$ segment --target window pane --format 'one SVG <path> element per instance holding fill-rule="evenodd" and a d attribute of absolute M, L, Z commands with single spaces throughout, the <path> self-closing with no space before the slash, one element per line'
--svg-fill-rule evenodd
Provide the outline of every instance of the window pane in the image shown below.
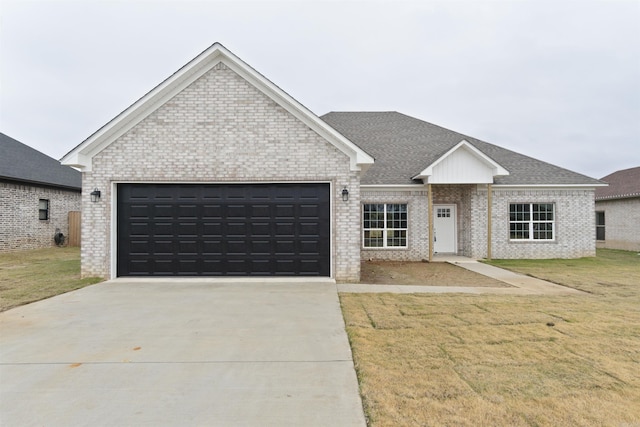
<path fill-rule="evenodd" d="M 533 218 L 534 221 L 553 221 L 553 204 L 532 204 Z"/>
<path fill-rule="evenodd" d="M 529 221 L 530 215 L 530 204 L 510 204 L 510 221 Z"/>
<path fill-rule="evenodd" d="M 39 219 L 42 220 L 48 220 L 49 218 L 49 200 L 45 199 L 40 199 L 39 202 Z"/>
<path fill-rule="evenodd" d="M 510 239 L 529 239 L 529 223 L 510 223 Z"/>
<path fill-rule="evenodd" d="M 603 211 L 599 211 L 597 212 L 596 213 L 596 225 L 604 226 L 605 224 L 605 212 Z"/>
<path fill-rule="evenodd" d="M 383 236 L 383 230 L 368 230 L 364 232 L 364 247 L 382 247 L 384 243 Z"/>
<path fill-rule="evenodd" d="M 363 210 L 363 225 L 364 229 L 375 228 L 384 228 L 384 205 L 380 204 L 365 204 Z"/>
<path fill-rule="evenodd" d="M 387 236 L 387 246 L 392 247 L 407 247 L 406 230 L 395 230 L 393 231 L 388 231 Z"/>
<path fill-rule="evenodd" d="M 386 227 L 389 229 L 394 229 L 407 228 L 407 204 L 388 204 L 387 207 L 387 216 Z"/>
<path fill-rule="evenodd" d="M 533 223 L 533 239 L 540 240 L 553 240 L 553 223 Z"/>

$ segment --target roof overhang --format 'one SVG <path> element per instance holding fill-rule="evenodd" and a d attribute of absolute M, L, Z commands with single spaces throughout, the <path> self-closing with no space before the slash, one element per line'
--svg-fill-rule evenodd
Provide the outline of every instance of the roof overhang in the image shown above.
<path fill-rule="evenodd" d="M 412 179 L 422 179 L 424 183 L 435 184 L 482 184 L 493 183 L 495 177 L 509 175 L 509 171 L 472 145 L 467 140 L 462 140 Z"/>
<path fill-rule="evenodd" d="M 236 56 L 219 43 L 215 43 L 149 92 L 117 116 L 64 156 L 61 160 L 62 164 L 76 167 L 83 171 L 91 171 L 93 157 L 135 126 L 188 86 L 220 63 L 224 64 L 333 145 L 350 158 L 351 171 L 365 170 L 375 161 L 372 157 L 320 119 L 312 112 Z"/>

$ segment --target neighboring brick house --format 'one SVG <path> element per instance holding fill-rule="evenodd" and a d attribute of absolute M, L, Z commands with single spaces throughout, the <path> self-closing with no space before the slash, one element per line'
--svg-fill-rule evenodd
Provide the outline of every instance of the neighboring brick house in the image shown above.
<path fill-rule="evenodd" d="M 67 166 L 63 166 L 56 160 L 0 132 L 0 252 L 4 252 L 49 247 L 54 245 L 54 236 L 58 228 L 66 237 L 68 233 L 68 212 L 73 211 L 80 211 L 81 197 L 81 173 Z"/>
<path fill-rule="evenodd" d="M 597 188 L 595 196 L 596 226 L 597 246 L 604 248 L 640 251 L 640 167 L 630 168 L 631 169 L 620 170 L 604 177 L 600 180 L 609 183 L 608 187 Z"/>
<path fill-rule="evenodd" d="M 68 153 L 61 161 L 83 171 L 83 234 L 82 263 L 83 275 L 113 276 L 318 276 L 353 282 L 359 279 L 361 258 L 427 260 L 437 253 L 453 253 L 474 257 L 577 257 L 595 254 L 594 191 L 598 181 L 398 113 L 329 113 L 321 119 L 217 42 Z M 94 203 L 88 197 L 91 191 L 99 190 L 102 198 Z"/>

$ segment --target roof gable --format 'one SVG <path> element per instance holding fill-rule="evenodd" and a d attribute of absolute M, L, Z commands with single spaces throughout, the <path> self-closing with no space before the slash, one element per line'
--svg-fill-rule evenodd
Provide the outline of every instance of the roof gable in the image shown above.
<path fill-rule="evenodd" d="M 81 190 L 81 173 L 67 166 L 60 165 L 60 162 L 0 132 L 0 179 L 4 179 L 28 183 L 59 187 L 77 190 Z"/>
<path fill-rule="evenodd" d="M 241 60 L 219 43 L 214 44 L 153 89 L 109 122 L 64 156 L 61 161 L 64 165 L 72 165 L 87 171 L 91 170 L 93 157 L 199 78 L 221 62 L 329 142 L 349 157 L 352 170 L 364 170 L 373 163 L 373 158 L 359 147 L 321 120 L 313 113 L 274 84 Z"/>
<path fill-rule="evenodd" d="M 496 176 L 501 176 L 510 175 L 507 170 L 473 146 L 466 140 L 463 140 L 456 145 L 412 179 L 421 179 L 426 183 L 451 184 L 474 183 L 493 183 Z"/>

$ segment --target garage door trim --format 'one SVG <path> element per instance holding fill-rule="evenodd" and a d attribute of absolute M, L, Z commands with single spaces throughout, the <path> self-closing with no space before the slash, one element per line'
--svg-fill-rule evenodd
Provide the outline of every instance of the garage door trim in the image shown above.
<path fill-rule="evenodd" d="M 236 182 L 214 181 L 203 182 L 199 181 L 133 181 L 127 180 L 123 181 L 111 181 L 111 199 L 110 242 L 110 274 L 112 279 L 118 278 L 118 185 L 123 184 L 143 184 L 204 185 L 229 185 L 276 184 L 329 184 L 329 279 L 333 279 L 335 274 L 334 269 L 334 196 L 335 187 L 333 182 L 328 180 L 301 181 L 248 181 Z M 259 280 L 271 280 L 278 281 L 288 276 L 261 276 Z M 227 280 L 231 278 L 226 276 L 206 276 L 207 279 L 214 280 L 218 279 L 223 280 Z M 148 276 L 147 279 L 167 279 L 167 276 L 161 277 Z M 250 279 L 251 275 L 245 278 Z"/>

